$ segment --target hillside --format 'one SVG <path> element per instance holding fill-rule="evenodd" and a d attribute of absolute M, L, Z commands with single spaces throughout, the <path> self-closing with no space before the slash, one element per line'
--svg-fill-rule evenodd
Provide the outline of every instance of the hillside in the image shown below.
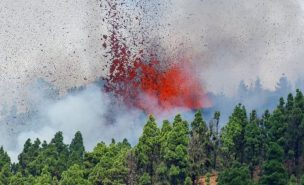
<path fill-rule="evenodd" d="M 220 112 L 215 112 L 213 119 L 207 122 L 203 118 L 201 110 L 196 112 L 193 120 L 189 122 L 183 119 L 181 115 L 177 115 L 172 122 L 165 120 L 159 127 L 154 117 L 150 115 L 144 127 L 137 144 L 133 146 L 125 139 L 119 143 L 114 140 L 109 144 L 102 142 L 98 143 L 93 151 L 85 151 L 81 132 L 77 132 L 70 144 L 64 143 L 64 137 L 62 132 L 57 132 L 50 142 L 27 139 L 17 161 L 13 164 L 4 148 L 0 147 L 0 184 L 19 184 L 37 184 L 83 185 L 87 184 L 130 185 L 138 184 L 143 185 L 165 184 L 188 185 L 198 183 L 207 185 L 208 176 L 210 176 L 210 185 L 242 185 L 256 183 L 260 185 L 267 185 L 271 184 L 280 185 L 292 184 L 299 185 L 304 182 L 303 164 L 304 150 L 304 96 L 299 89 L 295 95 L 289 94 L 286 100 L 281 98 L 276 109 L 272 112 L 267 111 L 259 117 L 254 109 L 249 114 L 244 106 L 240 104 L 236 106 L 227 123 L 223 128 L 219 128 Z"/>

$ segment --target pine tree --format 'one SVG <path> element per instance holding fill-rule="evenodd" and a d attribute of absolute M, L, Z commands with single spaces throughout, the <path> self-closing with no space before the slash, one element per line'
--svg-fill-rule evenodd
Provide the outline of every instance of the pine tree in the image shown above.
<path fill-rule="evenodd" d="M 165 162 L 164 156 L 166 152 L 167 148 L 167 144 L 168 137 L 170 133 L 172 130 L 172 126 L 168 120 L 164 120 L 163 123 L 160 134 L 160 161 L 156 168 L 156 179 L 155 184 L 163 185 L 167 185 L 171 184 L 169 182 L 168 170 L 169 170 Z"/>
<path fill-rule="evenodd" d="M 67 169 L 67 163 L 69 155 L 68 148 L 68 147 L 63 141 L 63 136 L 62 132 L 57 132 L 54 137 L 51 141 L 48 147 L 48 149 L 49 149 L 53 150 L 52 152 L 56 152 L 57 155 L 54 160 L 55 164 L 51 164 L 48 166 L 53 166 L 52 170 L 52 175 L 58 177 L 59 180 L 61 176 L 61 173 Z M 54 150 L 55 149 L 55 151 Z"/>
<path fill-rule="evenodd" d="M 4 151 L 3 147 L 0 147 L 0 170 L 1 170 L 5 167 L 3 166 L 8 166 L 6 165 L 10 166 L 11 162 L 10 158 L 7 153 L 8 152 Z"/>
<path fill-rule="evenodd" d="M 46 167 L 44 167 L 40 176 L 37 176 L 35 179 L 35 185 L 52 185 L 52 178 L 50 173 L 48 172 L 48 168 Z"/>
<path fill-rule="evenodd" d="M 82 165 L 84 157 L 85 150 L 83 142 L 82 134 L 78 131 L 75 135 L 70 145 L 69 146 L 69 157 L 68 166 L 70 166 L 74 164 Z"/>
<path fill-rule="evenodd" d="M 188 175 L 188 169 L 189 165 L 187 148 L 189 143 L 189 126 L 187 122 L 182 120 L 181 116 L 179 115 L 178 115 L 174 118 L 173 127 L 171 131 L 168 135 L 167 143 L 167 147 L 165 151 L 164 158 L 166 165 L 167 165 L 170 182 L 170 184 L 177 184 L 175 185 L 183 184 L 185 180 Z"/>
<path fill-rule="evenodd" d="M 288 184 L 286 185 L 297 185 L 297 180 L 295 176 L 293 174 L 289 179 Z"/>
<path fill-rule="evenodd" d="M 210 132 L 202 116 L 202 115 L 201 111 L 197 111 L 195 115 L 195 117 L 192 123 L 191 122 L 190 141 L 188 146 L 189 160 L 190 164 L 189 171 L 191 176 L 192 182 L 198 181 L 199 177 L 208 171 L 211 167 L 212 151 L 213 153 L 214 149 L 210 140 L 210 136 L 211 136 Z"/>
<path fill-rule="evenodd" d="M 79 165 L 75 164 L 76 165 L 71 166 L 68 170 L 63 172 L 62 177 L 62 178 L 59 183 L 59 185 L 90 185 L 89 181 L 84 178 L 84 171 Z"/>
<path fill-rule="evenodd" d="M 34 142 L 33 144 L 32 144 L 30 139 L 27 140 L 24 145 L 24 148 L 21 154 L 18 156 L 20 169 L 23 175 L 28 175 L 30 174 L 36 176 L 34 175 L 39 175 L 40 172 L 38 168 L 33 162 L 38 157 L 40 150 L 40 145 L 41 143 L 39 139 L 37 138 Z"/>
<path fill-rule="evenodd" d="M 213 145 L 212 167 L 213 169 L 217 169 L 218 165 L 217 160 L 218 160 L 219 146 L 220 143 L 219 130 L 220 112 L 216 111 L 218 112 L 215 112 L 212 120 L 210 123 L 211 140 Z"/>
<path fill-rule="evenodd" d="M 262 169 L 262 174 L 261 178 L 259 182 L 260 185 L 286 185 L 288 180 L 288 175 L 283 165 L 283 150 L 281 146 L 276 143 L 273 142 L 269 144 L 269 149 L 267 161 L 263 164 Z"/>
<path fill-rule="evenodd" d="M 156 167 L 160 160 L 160 131 L 157 125 L 153 116 L 150 116 L 148 121 L 146 125 L 144 127 L 142 136 L 139 138 L 139 142 L 136 147 L 135 150 L 136 157 L 138 160 L 138 165 L 139 173 L 141 174 L 148 173 L 150 177 L 151 183 L 155 182 L 156 175 L 155 172 Z"/>
<path fill-rule="evenodd" d="M 0 173 L 0 184 L 4 184 L 3 185 L 9 184 L 10 179 L 12 175 L 13 175 L 11 171 L 10 166 L 11 165 L 7 164 L 3 166 Z"/>
<path fill-rule="evenodd" d="M 226 169 L 219 174 L 218 181 L 218 185 L 250 185 L 251 183 L 249 174 L 249 170 L 247 166 L 241 164 L 237 162 L 233 164 L 232 167 Z"/>
<path fill-rule="evenodd" d="M 136 185 L 137 181 L 137 161 L 136 156 L 134 150 L 130 150 L 127 154 L 126 159 L 126 165 L 128 169 L 127 182 L 128 185 Z"/>
<path fill-rule="evenodd" d="M 303 169 L 299 163 L 300 163 L 300 159 L 303 155 L 303 147 L 304 141 L 303 143 L 304 135 L 304 116 L 303 111 L 304 100 L 303 95 L 301 91 L 297 90 L 295 98 L 293 99 L 291 95 L 288 96 L 289 100 L 288 101 L 290 105 L 289 105 L 288 109 L 286 104 L 286 107 L 289 111 L 286 113 L 288 125 L 287 129 L 287 133 L 285 134 L 286 146 L 287 156 L 288 160 L 292 162 L 291 168 L 291 172 L 289 173 L 293 173 L 298 176 L 299 174 Z"/>
<path fill-rule="evenodd" d="M 122 185 L 128 183 L 128 172 L 127 165 L 125 161 L 126 157 L 130 150 L 130 144 L 125 140 L 121 143 L 117 143 L 113 141 L 108 147 L 104 143 L 95 148 L 93 152 L 88 156 L 93 156 L 93 162 L 96 155 L 100 161 L 91 169 L 87 169 L 90 171 L 89 175 L 89 179 L 90 183 L 95 185 L 102 184 L 109 184 Z"/>
<path fill-rule="evenodd" d="M 221 138 L 223 146 L 222 148 L 223 152 L 225 155 L 226 166 L 229 165 L 230 161 L 236 160 L 240 162 L 241 163 L 243 163 L 245 158 L 245 128 L 248 122 L 245 107 L 240 104 L 235 107 L 235 108 L 232 114 L 229 119 L 229 121 L 226 126 L 222 129 Z"/>
<path fill-rule="evenodd" d="M 249 124 L 246 125 L 245 129 L 245 133 L 244 137 L 245 141 L 245 151 L 246 155 L 245 157 L 245 161 L 249 166 L 251 177 L 253 177 L 253 172 L 255 169 L 255 167 L 259 165 L 261 161 L 260 160 L 260 151 L 262 150 L 263 146 L 263 135 L 262 130 L 259 126 L 259 120 L 257 116 L 255 109 L 250 115 L 250 119 Z"/>

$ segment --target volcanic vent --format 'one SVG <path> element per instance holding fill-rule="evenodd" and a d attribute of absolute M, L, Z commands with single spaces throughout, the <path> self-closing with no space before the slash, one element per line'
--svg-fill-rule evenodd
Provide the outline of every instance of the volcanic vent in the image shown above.
<path fill-rule="evenodd" d="M 193 64 L 189 56 L 169 56 L 166 52 L 158 53 L 160 45 L 151 43 L 145 35 L 146 31 L 142 25 L 142 14 L 135 16 L 129 15 L 125 13 L 124 4 L 119 2 L 119 0 L 114 1 L 110 0 L 103 5 L 108 10 L 105 21 L 109 26 L 109 35 L 103 35 L 103 45 L 110 57 L 109 66 L 109 72 L 105 79 L 105 90 L 112 93 L 119 98 L 128 106 L 141 109 L 148 113 L 156 113 L 164 111 L 169 111 L 176 108 L 197 109 L 202 108 L 207 105 L 208 100 L 203 87 L 202 83 L 194 69 Z M 127 29 L 131 22 L 137 22 L 140 29 L 134 32 L 134 29 Z M 143 6 L 138 3 L 136 6 L 144 13 Z M 162 54 L 165 53 L 165 58 Z"/>

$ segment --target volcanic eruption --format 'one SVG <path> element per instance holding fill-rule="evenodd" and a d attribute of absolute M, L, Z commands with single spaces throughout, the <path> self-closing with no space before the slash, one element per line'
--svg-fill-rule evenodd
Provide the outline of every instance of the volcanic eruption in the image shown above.
<path fill-rule="evenodd" d="M 110 25 L 109 30 L 110 34 L 103 36 L 103 47 L 108 50 L 107 54 L 111 56 L 109 63 L 109 72 L 105 79 L 105 90 L 112 93 L 119 98 L 128 106 L 138 108 L 148 113 L 155 113 L 163 111 L 169 111 L 176 108 L 199 109 L 209 104 L 206 94 L 192 63 L 190 57 L 186 56 L 169 56 L 163 57 L 157 53 L 159 45 L 153 45 L 152 47 L 147 38 L 144 37 L 143 30 L 138 31 L 134 33 L 127 29 L 129 21 L 132 17 L 131 16 L 121 15 L 123 11 L 121 7 L 123 4 L 116 1 L 108 0 L 104 6 L 107 6 L 107 19 L 104 20 Z M 142 30 L 140 16 L 132 16 L 138 22 L 139 26 Z M 123 36 L 125 32 L 130 33 L 128 37 L 133 37 L 130 39 Z M 143 6 L 136 5 L 141 8 Z"/>

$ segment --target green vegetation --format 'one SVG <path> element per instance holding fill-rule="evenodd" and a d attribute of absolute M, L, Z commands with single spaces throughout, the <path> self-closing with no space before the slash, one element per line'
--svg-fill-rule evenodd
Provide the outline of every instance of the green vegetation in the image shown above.
<path fill-rule="evenodd" d="M 0 184 L 21 185 L 84 185 L 88 184 L 99 185 L 187 185 L 196 184 L 204 174 L 209 185 L 211 173 L 218 172 L 218 185 L 245 185 L 249 184 L 266 185 L 304 185 L 304 98 L 302 92 L 297 90 L 296 95 L 289 94 L 286 101 L 281 98 L 276 109 L 271 113 L 267 110 L 260 118 L 255 110 L 248 114 L 245 107 L 240 104 L 236 106 L 227 123 L 220 131 L 219 126 L 220 112 L 215 112 L 213 119 L 207 123 L 204 119 L 201 112 L 197 111 L 192 122 L 188 123 L 178 114 L 171 123 L 165 120 L 159 128 L 153 116 L 149 117 L 137 144 L 133 147 L 125 140 L 117 142 L 113 139 L 111 144 L 100 143 L 90 152 L 86 152 L 84 148 L 82 134 L 78 131 L 69 146 L 63 142 L 63 136 L 61 132 L 56 133 L 53 139 L 48 143 L 37 139 L 33 141 L 29 139 L 25 142 L 23 150 L 19 155 L 17 163 L 12 163 L 8 155 L 1 146 L 0 151 Z"/>

